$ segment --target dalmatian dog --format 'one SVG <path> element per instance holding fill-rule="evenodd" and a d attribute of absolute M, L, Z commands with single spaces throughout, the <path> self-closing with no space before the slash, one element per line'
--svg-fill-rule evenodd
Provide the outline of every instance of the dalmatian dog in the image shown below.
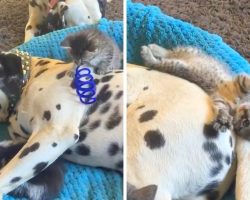
<path fill-rule="evenodd" d="M 49 32 L 67 27 L 79 25 L 95 24 L 98 23 L 101 18 L 105 16 L 105 12 L 107 0 L 29 0 L 29 19 L 26 26 L 25 31 L 25 42 L 29 41 L 32 37 L 44 34 Z"/>
<path fill-rule="evenodd" d="M 97 167 L 102 167 L 122 172 L 123 165 L 123 135 L 122 131 L 123 121 L 123 71 L 119 70 L 111 71 L 104 75 L 92 74 L 96 85 L 96 102 L 92 104 L 84 104 L 80 102 L 79 97 L 76 92 L 74 77 L 75 64 L 71 63 L 66 63 L 62 61 L 46 58 L 30 57 L 27 53 L 17 52 L 0 53 L 0 78 L 1 82 L 0 91 L 0 117 L 2 122 L 9 118 L 10 125 L 9 132 L 12 142 L 16 143 L 20 142 L 24 143 L 21 148 L 15 155 L 0 171 L 0 194 L 6 194 L 23 184 L 43 171 L 46 171 L 51 164 L 61 156 L 65 159 L 79 164 Z M 0 143 L 0 150 L 7 146 L 5 141 L 5 144 Z"/>
<path fill-rule="evenodd" d="M 164 73 L 143 67 L 134 65 L 128 65 L 127 69 L 128 77 L 128 97 L 127 124 L 127 164 L 128 200 L 135 200 L 220 200 L 228 189 L 235 176 L 235 136 L 232 130 L 228 129 L 224 132 L 217 131 L 213 128 L 212 123 L 216 117 L 210 97 L 200 88 L 196 85 L 183 79 Z"/>

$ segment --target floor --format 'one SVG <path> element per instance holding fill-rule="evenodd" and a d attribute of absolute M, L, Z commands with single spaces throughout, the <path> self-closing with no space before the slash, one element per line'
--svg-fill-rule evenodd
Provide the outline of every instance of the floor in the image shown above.
<path fill-rule="evenodd" d="M 224 40 L 228 44 L 239 52 L 250 62 L 250 0 L 184 0 L 134 0 L 134 2 L 141 2 L 147 4 L 156 5 L 160 7 L 164 12 L 171 16 L 184 20 L 211 32 L 220 35 Z"/>

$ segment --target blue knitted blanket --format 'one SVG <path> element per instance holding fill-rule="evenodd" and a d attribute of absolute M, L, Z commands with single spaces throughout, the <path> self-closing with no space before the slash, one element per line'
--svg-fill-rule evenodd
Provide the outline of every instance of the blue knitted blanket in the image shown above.
<path fill-rule="evenodd" d="M 241 55 L 224 43 L 221 37 L 217 35 L 209 33 L 193 25 L 163 14 L 159 8 L 154 6 L 145 6 L 139 3 L 134 3 L 129 0 L 127 2 L 127 58 L 129 63 L 142 64 L 142 61 L 140 55 L 140 46 L 152 43 L 156 43 L 166 48 L 173 48 L 177 46 L 186 46 L 191 45 L 200 48 L 209 54 L 226 63 L 227 63 L 230 69 L 234 73 L 239 73 L 243 72 L 250 73 L 250 65 Z M 231 190 L 224 200 L 234 200 L 233 190 Z"/>
<path fill-rule="evenodd" d="M 61 192 L 56 200 L 122 200 L 123 183 L 121 175 L 116 172 L 100 169 L 88 167 L 70 163 L 66 162 L 66 173 L 65 178 L 64 185 Z M 29 52 L 32 56 L 47 57 L 63 60 L 68 60 L 69 58 L 66 51 L 60 48 L 60 43 L 69 33 L 76 32 L 87 27 L 72 27 L 35 38 L 30 41 L 29 42 L 17 47 L 17 49 Z M 121 21 L 109 21 L 103 18 L 97 26 L 98 29 L 105 32 L 115 40 L 120 48 L 122 50 L 123 38 L 123 25 Z M 0 134 L 6 135 L 6 128 L 1 124 Z M 14 198 L 6 195 L 3 200 L 14 200 Z"/>

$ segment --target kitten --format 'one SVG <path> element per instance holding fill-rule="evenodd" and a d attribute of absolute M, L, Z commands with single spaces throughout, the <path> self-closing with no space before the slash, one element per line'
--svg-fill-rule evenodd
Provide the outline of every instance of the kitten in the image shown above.
<path fill-rule="evenodd" d="M 215 108 L 218 113 L 217 118 L 214 122 L 214 129 L 224 131 L 232 126 L 232 117 L 233 113 L 232 110 L 236 108 L 237 100 L 245 97 L 250 91 L 250 78 L 246 75 L 240 75 L 233 77 L 224 65 L 212 57 L 195 48 L 189 47 L 183 47 L 170 50 L 165 49 L 155 44 L 142 47 L 141 55 L 146 66 L 151 67 L 156 70 L 180 77 L 196 84 L 201 87 L 204 91 L 210 95 L 214 103 Z"/>
<path fill-rule="evenodd" d="M 17 197 L 25 197 L 29 199 L 30 200 L 47 200 L 54 199 L 58 194 L 59 193 L 62 186 L 64 172 L 63 165 L 62 161 L 58 160 L 57 160 L 43 171 L 39 174 L 9 193 L 9 195 Z M 0 144 L 0 168 L 1 168 L 6 164 L 17 154 L 19 150 L 23 147 L 24 143 L 2 142 Z"/>
<path fill-rule="evenodd" d="M 106 35 L 100 31 L 95 29 L 87 29 L 82 31 L 68 36 L 61 44 L 62 47 L 67 48 L 74 61 L 77 65 L 81 65 L 85 63 L 88 63 L 93 66 L 95 73 L 100 74 L 104 74 L 112 70 L 121 68 L 121 54 L 119 49 L 113 40 Z"/>

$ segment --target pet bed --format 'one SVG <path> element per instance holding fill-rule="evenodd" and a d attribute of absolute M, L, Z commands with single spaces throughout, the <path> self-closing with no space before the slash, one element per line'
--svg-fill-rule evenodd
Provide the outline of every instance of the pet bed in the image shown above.
<path fill-rule="evenodd" d="M 93 168 L 70 163 L 65 161 L 66 163 L 66 172 L 65 176 L 64 185 L 57 199 L 55 200 L 122 200 L 122 191 L 123 187 L 122 180 L 122 176 L 116 172 L 103 169 Z M 66 51 L 60 47 L 60 42 L 70 33 L 77 32 L 87 27 L 78 26 L 54 32 L 33 39 L 27 43 L 17 47 L 17 49 L 29 52 L 32 56 L 46 57 L 58 59 L 63 60 L 69 60 L 69 58 Z M 106 33 L 110 36 L 117 42 L 118 46 L 122 49 L 123 37 L 123 25 L 121 21 L 109 21 L 103 18 L 98 25 L 96 25 L 98 29 Z M 6 125 L 1 125 L 1 133 L 0 134 L 2 139 L 7 136 L 6 131 L 7 133 Z M 12 200 L 16 199 L 9 196 L 5 195 L 3 200 Z"/>
<path fill-rule="evenodd" d="M 250 73 L 250 65 L 244 58 L 226 44 L 225 44 L 220 36 L 209 33 L 193 25 L 163 14 L 159 8 L 154 6 L 148 6 L 138 3 L 133 3 L 132 1 L 128 0 L 127 9 L 127 58 L 129 63 L 142 64 L 142 61 L 140 55 L 140 46 L 152 43 L 156 43 L 163 47 L 171 49 L 177 46 L 185 46 L 189 45 L 197 47 L 220 60 L 227 63 L 233 73 L 239 73 L 243 72 Z M 233 188 L 223 200 L 234 200 Z"/>

